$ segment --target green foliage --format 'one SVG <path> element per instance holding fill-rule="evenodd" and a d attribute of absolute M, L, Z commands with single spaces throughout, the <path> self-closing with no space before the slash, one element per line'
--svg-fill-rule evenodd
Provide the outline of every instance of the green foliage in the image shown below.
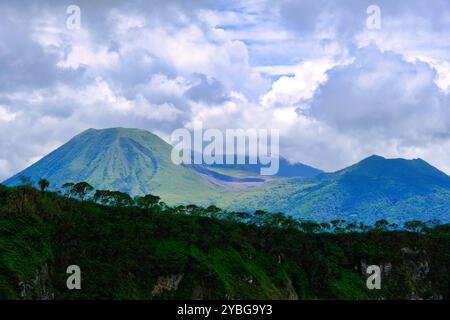
<path fill-rule="evenodd" d="M 425 230 L 427 227 L 425 223 L 421 221 L 413 220 L 414 221 L 409 221 L 405 222 L 404 227 L 408 230 L 419 232 Z"/>
<path fill-rule="evenodd" d="M 283 298 L 283 294 L 280 288 L 274 283 L 275 277 L 269 273 L 268 267 L 273 262 L 267 261 L 267 257 L 263 257 L 258 255 L 253 255 L 246 252 L 239 252 L 231 248 L 213 248 L 207 252 L 203 252 L 194 246 L 191 249 L 191 254 L 218 281 L 219 288 L 229 297 L 236 298 L 250 299 L 256 297 L 263 299 L 279 299 Z"/>
<path fill-rule="evenodd" d="M 92 187 L 89 183 L 82 181 L 84 182 L 79 182 L 73 185 L 69 193 L 77 197 L 82 200 L 84 200 L 87 195 L 94 190 L 93 185 Z"/>
<path fill-rule="evenodd" d="M 48 180 L 41 178 L 40 180 L 39 178 L 38 184 L 40 188 L 40 189 L 42 192 L 46 190 L 45 189 L 49 187 L 50 184 Z"/>
<path fill-rule="evenodd" d="M 0 299 L 39 298 L 42 288 L 30 287 L 26 287 L 38 276 L 40 268 L 46 264 L 51 264 L 53 261 L 53 255 L 54 249 L 52 239 L 53 230 L 51 225 L 46 224 L 42 219 L 37 216 L 26 216 L 22 217 L 0 217 Z"/>
<path fill-rule="evenodd" d="M 184 266 L 187 262 L 189 254 L 188 253 L 188 247 L 187 242 L 183 241 L 175 240 L 163 240 L 156 246 L 155 250 L 155 254 L 158 258 L 158 263 L 164 267 L 160 272 L 174 273 L 179 270 L 180 266 Z"/>
<path fill-rule="evenodd" d="M 152 195 L 153 194 L 148 194 L 142 197 L 136 197 L 136 200 L 135 200 L 138 206 L 144 208 L 152 208 L 156 207 L 159 203 L 160 201 L 160 197 Z"/>
<path fill-rule="evenodd" d="M 372 296 L 365 286 L 365 279 L 360 275 L 354 272 L 348 271 L 344 271 L 337 278 L 330 280 L 330 290 L 332 297 L 341 300 L 369 299 Z"/>
<path fill-rule="evenodd" d="M 100 190 L 96 190 L 93 199 L 96 202 L 106 205 L 118 207 L 124 207 L 131 206 L 133 203 L 133 199 L 126 193 L 118 191 Z"/>
<path fill-rule="evenodd" d="M 450 227 L 433 222 L 416 232 L 384 228 L 389 222 L 373 228 L 337 221 L 319 224 L 312 221 L 299 221 L 281 214 L 273 214 L 260 210 L 250 213 L 224 211 L 214 205 L 206 208 L 195 205 L 168 207 L 153 196 L 134 200 L 124 194 L 106 190 L 96 190 L 91 201 L 83 201 L 49 192 L 40 192 L 29 186 L 10 188 L 0 185 L 0 299 L 41 298 L 53 296 L 57 299 L 182 299 L 198 298 L 213 299 L 233 298 L 240 299 L 409 299 L 414 294 L 426 298 L 438 297 L 449 298 Z M 365 274 L 362 265 L 392 265 L 390 273 L 385 275 L 382 290 L 374 292 L 365 287 Z M 66 290 L 66 267 L 73 264 L 79 265 L 82 271 L 82 290 Z M 425 273 L 421 271 L 425 265 L 429 270 Z M 67 186 L 71 191 L 76 184 Z"/>

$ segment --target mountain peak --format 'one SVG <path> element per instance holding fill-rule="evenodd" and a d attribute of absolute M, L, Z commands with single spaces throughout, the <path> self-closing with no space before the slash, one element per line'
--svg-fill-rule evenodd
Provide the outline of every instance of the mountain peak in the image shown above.
<path fill-rule="evenodd" d="M 35 183 L 41 178 L 47 179 L 53 189 L 58 189 L 64 182 L 71 182 L 86 181 L 98 189 L 121 190 L 133 195 L 153 193 L 157 190 L 174 198 L 177 197 L 181 199 L 184 195 L 177 189 L 188 190 L 195 190 L 199 192 L 208 192 L 210 187 L 204 184 L 199 177 L 188 169 L 174 164 L 171 160 L 171 146 L 162 139 L 148 131 L 141 129 L 116 127 L 116 128 L 95 129 L 91 128 L 84 131 L 34 164 L 5 181 L 5 185 L 15 185 L 20 184 L 20 176 L 27 176 Z"/>
<path fill-rule="evenodd" d="M 425 166 L 429 168 L 434 168 L 435 170 L 435 167 L 431 166 L 429 163 L 424 160 L 420 158 L 409 159 L 401 158 L 386 158 L 382 156 L 374 154 L 362 160 L 355 164 L 355 166 L 358 165 L 367 165 L 376 163 L 388 166 L 391 165 L 396 164 L 411 165 L 413 164 L 421 166 Z"/>
<path fill-rule="evenodd" d="M 370 156 L 362 160 L 362 161 L 367 160 L 385 160 L 387 159 L 379 155 L 374 154 Z"/>
<path fill-rule="evenodd" d="M 82 139 L 85 143 L 89 143 L 94 140 L 100 140 L 109 142 L 123 138 L 128 138 L 143 144 L 150 143 L 160 145 L 165 145 L 169 148 L 169 144 L 159 137 L 151 132 L 144 129 L 137 128 L 116 127 L 106 128 L 99 129 L 91 128 L 87 129 L 75 136 L 74 136 L 72 140 Z"/>
<path fill-rule="evenodd" d="M 103 133 L 126 133 L 130 134 L 135 133 L 143 133 L 155 136 L 154 134 L 147 130 L 139 128 L 116 127 L 115 127 L 112 127 L 108 128 L 103 128 L 99 129 L 93 128 L 89 128 L 83 131 L 78 135 L 81 135 L 91 133 L 91 134 L 96 133 L 94 134 Z"/>
<path fill-rule="evenodd" d="M 373 179 L 385 179 L 389 180 L 392 179 L 406 183 L 427 183 L 431 181 L 444 183 L 445 185 L 449 185 L 450 177 L 443 172 L 439 170 L 420 158 L 410 160 L 401 158 L 391 158 L 391 159 L 376 155 L 372 155 L 351 166 L 337 172 L 342 176 L 350 176 L 369 177 Z"/>

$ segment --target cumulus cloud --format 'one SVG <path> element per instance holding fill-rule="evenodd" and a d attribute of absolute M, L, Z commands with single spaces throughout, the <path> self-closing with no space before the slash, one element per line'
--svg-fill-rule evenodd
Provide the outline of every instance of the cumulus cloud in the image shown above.
<path fill-rule="evenodd" d="M 380 154 L 387 157 L 404 157 L 413 158 L 422 157 L 443 169 L 448 169 L 448 156 L 441 146 L 449 143 L 450 121 L 450 99 L 435 83 L 436 71 L 429 65 L 420 61 L 408 62 L 401 55 L 390 52 L 382 52 L 375 47 L 364 47 L 355 52 L 354 59 L 346 64 L 333 67 L 326 72 L 327 79 L 316 85 L 313 96 L 303 95 L 310 100 L 300 109 L 296 103 L 301 96 L 302 90 L 294 91 L 300 95 L 277 105 L 250 102 L 239 95 L 224 103 L 212 105 L 198 104 L 194 106 L 194 120 L 206 123 L 211 127 L 224 129 L 231 126 L 235 128 L 272 128 L 280 130 L 282 153 L 293 161 L 302 161 L 330 171 L 344 167 L 372 154 Z M 272 88 L 262 100 L 276 91 Z M 310 83 L 310 77 L 306 77 L 305 84 Z"/>
<path fill-rule="evenodd" d="M 261 104 L 269 106 L 275 106 L 280 105 L 285 106 L 294 105 L 298 103 L 304 102 L 312 98 L 318 86 L 327 80 L 326 70 L 327 72 L 335 64 L 331 61 L 323 60 L 317 61 L 306 61 L 293 70 L 293 76 L 283 76 L 273 82 L 271 90 L 264 94 L 264 95 L 261 99 Z"/>
<path fill-rule="evenodd" d="M 400 55 L 390 52 L 380 52 L 376 47 L 365 47 L 358 51 L 354 60 L 351 64 L 335 68 L 328 73 L 329 80 L 321 86 L 311 105 L 310 115 L 344 132 L 374 132 L 386 138 L 421 139 L 428 139 L 432 136 L 443 137 L 448 135 L 450 127 L 450 112 L 449 97 L 438 88 L 434 81 L 437 76 L 435 70 L 425 63 L 419 61 L 407 62 Z"/>
<path fill-rule="evenodd" d="M 0 122 L 9 122 L 13 121 L 16 117 L 16 114 L 9 111 L 8 112 L 8 108 L 5 106 L 0 105 Z"/>
<path fill-rule="evenodd" d="M 0 5 L 3 19 L 0 37 L 0 181 L 38 159 L 81 131 L 90 127 L 101 128 L 117 126 L 145 128 L 165 138 L 176 128 L 191 126 L 196 120 L 211 128 L 279 128 L 282 155 L 293 161 L 301 161 L 326 170 L 339 169 L 373 153 L 387 156 L 422 157 L 450 174 L 449 135 L 450 124 L 449 107 L 449 65 L 450 9 L 446 0 L 426 1 L 378 1 L 382 18 L 380 30 L 369 30 L 366 26 L 368 0 L 254 1 L 120 1 L 116 0 L 80 1 L 82 27 L 79 31 L 66 29 L 67 7 L 72 2 L 47 0 L 37 3 L 30 1 L 3 1 Z"/>

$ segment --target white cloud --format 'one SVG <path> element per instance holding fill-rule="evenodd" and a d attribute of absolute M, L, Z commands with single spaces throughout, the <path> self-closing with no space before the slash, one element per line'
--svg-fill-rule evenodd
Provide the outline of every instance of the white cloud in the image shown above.
<path fill-rule="evenodd" d="M 330 69 L 334 66 L 333 62 L 325 60 L 320 60 L 318 61 L 307 61 L 296 67 L 293 76 L 283 76 L 274 82 L 273 82 L 271 90 L 265 94 L 261 99 L 261 103 L 266 106 L 288 105 L 288 106 L 297 104 L 305 101 L 311 99 L 316 89 L 319 85 L 327 80 L 326 71 Z"/>
<path fill-rule="evenodd" d="M 5 106 L 0 105 L 0 123 L 3 122 L 11 122 L 16 118 L 17 114 L 11 112 L 7 110 L 9 109 Z"/>
<path fill-rule="evenodd" d="M 174 1 L 168 6 L 159 1 L 145 2 L 140 1 L 96 3 L 80 0 L 82 11 L 82 29 L 75 32 L 65 28 L 66 11 L 45 1 L 43 6 L 28 6 L 18 2 L 2 1 L 0 8 L 6 18 L 0 36 L 0 156 L 0 180 L 14 173 L 80 131 L 90 127 L 102 128 L 116 126 L 140 127 L 166 136 L 175 128 L 200 120 L 211 128 L 276 128 L 280 130 L 283 156 L 328 170 L 338 169 L 373 153 L 389 156 L 422 157 L 450 173 L 449 134 L 450 46 L 449 8 L 447 1 L 378 1 L 382 11 L 382 29 L 377 31 L 365 29 L 367 0 L 333 1 L 328 0 L 240 1 L 223 3 L 196 1 Z"/>
<path fill-rule="evenodd" d="M 183 77 L 179 76 L 174 79 L 170 79 L 165 75 L 160 73 L 152 76 L 151 80 L 148 84 L 148 90 L 155 93 L 169 95 L 174 95 L 179 97 L 183 95 L 186 91 L 192 87 L 192 83 L 187 79 Z"/>
<path fill-rule="evenodd" d="M 367 132 L 372 130 L 386 138 L 400 138 L 415 141 L 424 140 L 434 136 L 446 135 L 450 128 L 450 111 L 448 105 L 449 99 L 434 83 L 436 72 L 427 64 L 419 61 L 411 62 L 405 61 L 400 55 L 389 52 L 381 52 L 373 46 L 359 49 L 354 61 L 347 66 L 338 67 L 329 72 L 329 80 L 321 86 L 311 105 L 311 115 L 345 132 L 351 132 L 356 130 Z"/>
<path fill-rule="evenodd" d="M 107 46 L 95 42 L 88 30 L 82 28 L 78 30 L 70 30 L 66 28 L 64 24 L 53 16 L 47 13 L 42 17 L 35 19 L 35 25 L 32 26 L 31 34 L 31 38 L 42 46 L 48 53 L 55 53 L 59 56 L 59 60 L 56 65 L 61 68 L 67 68 L 76 69 L 82 66 L 88 66 L 94 68 L 102 68 L 109 67 L 117 63 L 119 56 L 117 52 L 110 51 Z M 118 25 L 122 26 L 124 22 Z"/>
<path fill-rule="evenodd" d="M 0 158 L 0 176 L 8 176 L 6 175 L 10 174 L 9 161 L 6 159 Z"/>
<path fill-rule="evenodd" d="M 110 66 L 117 62 L 118 58 L 118 54 L 114 52 L 109 52 L 107 48 L 101 48 L 94 52 L 89 46 L 77 45 L 71 47 L 70 51 L 67 55 L 62 61 L 58 62 L 57 66 L 64 68 L 69 68 L 76 69 L 81 66 L 85 65 L 93 67 L 105 67 Z"/>
<path fill-rule="evenodd" d="M 145 99 L 142 95 L 138 95 L 134 103 L 134 107 L 133 112 L 138 116 L 144 117 L 144 118 L 152 120 L 171 122 L 175 121 L 178 115 L 183 113 L 172 104 L 168 103 L 164 103 L 159 105 L 151 103 Z"/>

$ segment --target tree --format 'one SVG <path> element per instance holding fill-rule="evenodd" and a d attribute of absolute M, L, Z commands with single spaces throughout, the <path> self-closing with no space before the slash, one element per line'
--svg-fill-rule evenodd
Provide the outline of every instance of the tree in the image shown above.
<path fill-rule="evenodd" d="M 338 233 L 340 233 L 344 232 L 344 225 L 346 221 L 342 219 L 335 219 L 337 220 L 333 220 L 330 222 L 333 230 Z"/>
<path fill-rule="evenodd" d="M 188 204 L 190 205 L 186 205 L 186 211 L 190 212 L 194 212 L 198 210 L 199 207 L 197 205 L 193 204 Z"/>
<path fill-rule="evenodd" d="M 306 233 L 315 233 L 321 229 L 321 225 L 311 220 L 304 220 L 306 221 L 301 221 L 299 226 L 301 230 L 302 230 Z"/>
<path fill-rule="evenodd" d="M 75 184 L 72 182 L 68 182 L 64 183 L 61 187 L 64 191 L 64 195 L 69 196 L 71 195 L 71 191 L 73 187 Z"/>
<path fill-rule="evenodd" d="M 118 191 L 102 190 L 96 190 L 95 195 L 94 193 L 93 199 L 95 202 L 100 203 L 104 205 L 108 205 L 118 207 L 123 207 L 132 206 L 133 204 L 133 200 L 130 196 L 129 194 L 122 192 Z"/>
<path fill-rule="evenodd" d="M 39 187 L 42 192 L 45 191 L 46 188 L 50 185 L 49 181 L 43 178 L 41 178 L 38 182 Z"/>
<path fill-rule="evenodd" d="M 234 211 L 230 212 L 225 212 L 224 218 L 230 220 L 238 222 L 242 222 L 247 223 L 250 221 L 252 216 L 249 213 L 245 212 L 237 212 Z"/>
<path fill-rule="evenodd" d="M 371 228 L 363 223 L 363 222 L 359 222 L 358 228 L 363 232 L 365 232 L 369 230 Z"/>
<path fill-rule="evenodd" d="M 384 231 L 387 230 L 388 226 L 389 226 L 389 222 L 385 219 L 381 219 L 377 221 L 376 221 L 374 225 L 374 226 L 376 230 L 380 230 Z"/>
<path fill-rule="evenodd" d="M 206 211 L 209 217 L 214 218 L 219 218 L 222 210 L 216 206 L 215 205 L 211 205 L 206 208 Z"/>
<path fill-rule="evenodd" d="M 298 230 L 300 224 L 298 220 L 290 216 L 284 216 L 281 227 L 285 230 L 289 230 L 290 231 L 294 230 Z"/>
<path fill-rule="evenodd" d="M 78 197 L 79 199 L 84 200 L 87 194 L 88 194 L 94 190 L 93 186 L 86 182 L 81 182 L 74 184 L 70 192 L 72 194 Z"/>
<path fill-rule="evenodd" d="M 434 219 L 432 220 L 428 220 L 427 222 L 427 226 L 431 227 L 429 228 L 434 228 L 440 225 L 441 225 L 441 223 L 439 219 Z"/>
<path fill-rule="evenodd" d="M 265 224 L 267 220 L 267 217 L 271 214 L 263 210 L 257 210 L 253 213 L 252 218 L 252 223 L 256 225 L 261 226 Z"/>
<path fill-rule="evenodd" d="M 327 222 L 322 222 L 321 224 L 320 222 L 321 230 L 326 231 L 330 229 L 331 229 L 331 224 Z"/>
<path fill-rule="evenodd" d="M 159 204 L 160 200 L 160 197 L 150 194 L 148 194 L 142 197 L 138 197 L 137 196 L 136 201 L 139 207 L 148 209 L 151 208 L 152 208 Z"/>
<path fill-rule="evenodd" d="M 352 222 L 348 224 L 347 224 L 345 228 L 347 231 L 351 232 L 355 232 L 358 228 L 358 224 L 356 222 Z"/>
<path fill-rule="evenodd" d="M 115 191 L 111 192 L 111 197 L 113 206 L 118 207 L 124 207 L 131 206 L 133 203 L 133 201 L 129 194 L 122 192 L 118 191 Z"/>
<path fill-rule="evenodd" d="M 426 225 L 424 222 L 416 220 L 412 220 L 404 223 L 404 227 L 408 230 L 409 230 L 413 232 L 420 232 L 426 229 Z"/>
<path fill-rule="evenodd" d="M 96 190 L 95 195 L 94 193 L 93 199 L 94 201 L 100 203 L 104 205 L 110 205 L 112 196 L 111 194 L 112 192 L 108 190 Z"/>

